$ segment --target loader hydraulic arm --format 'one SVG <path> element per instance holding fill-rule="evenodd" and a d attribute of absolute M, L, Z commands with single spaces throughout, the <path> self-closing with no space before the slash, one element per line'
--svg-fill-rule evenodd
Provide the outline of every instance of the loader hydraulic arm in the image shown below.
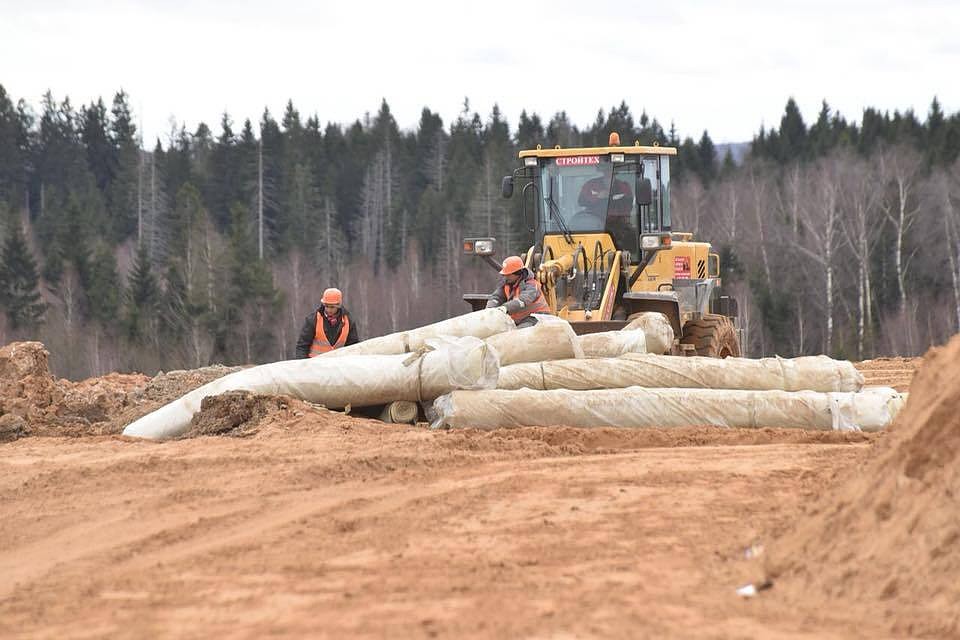
<path fill-rule="evenodd" d="M 538 271 L 538 279 L 543 286 L 553 287 L 559 278 L 567 274 L 573 267 L 573 254 L 566 254 L 558 258 L 543 262 Z"/>
<path fill-rule="evenodd" d="M 557 258 L 544 261 L 538 271 L 538 279 L 544 287 L 553 287 L 562 276 L 572 280 L 578 276 L 578 266 L 580 266 L 580 272 L 585 272 L 588 266 L 586 254 L 582 244 L 578 244 L 572 253 L 562 255 Z"/>

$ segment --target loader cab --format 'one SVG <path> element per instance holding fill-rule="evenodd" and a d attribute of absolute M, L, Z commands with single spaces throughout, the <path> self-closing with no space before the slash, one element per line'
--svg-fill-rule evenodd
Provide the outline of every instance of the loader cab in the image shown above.
<path fill-rule="evenodd" d="M 664 189 L 658 177 L 663 175 L 657 156 L 628 156 L 624 154 L 569 156 L 543 159 L 539 168 L 538 236 L 564 234 L 609 233 L 618 251 L 627 251 L 636 259 L 640 254 L 640 236 L 646 233 L 656 234 L 670 228 L 669 214 L 661 200 Z"/>
<path fill-rule="evenodd" d="M 665 147 L 619 146 L 619 139 L 613 138 L 609 147 L 570 149 L 537 149 L 519 153 L 524 165 L 503 181 L 503 196 L 511 197 L 515 180 L 522 183 L 522 204 L 525 216 L 539 246 L 543 246 L 544 238 L 551 236 L 569 237 L 608 233 L 616 250 L 628 252 L 632 264 L 640 263 L 645 248 L 660 247 L 653 237 L 643 241 L 643 236 L 669 235 L 671 229 L 669 156 L 676 153 L 675 149 Z"/>

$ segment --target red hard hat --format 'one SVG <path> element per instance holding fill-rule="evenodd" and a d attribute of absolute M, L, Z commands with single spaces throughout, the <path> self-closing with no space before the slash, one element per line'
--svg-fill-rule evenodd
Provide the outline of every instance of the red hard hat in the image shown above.
<path fill-rule="evenodd" d="M 509 256 L 502 262 L 502 268 L 499 273 L 503 275 L 507 275 L 516 273 L 524 268 L 524 261 L 518 256 Z"/>
<path fill-rule="evenodd" d="M 321 299 L 321 303 L 325 305 L 342 305 L 342 292 L 336 288 L 329 288 L 325 290 Z"/>

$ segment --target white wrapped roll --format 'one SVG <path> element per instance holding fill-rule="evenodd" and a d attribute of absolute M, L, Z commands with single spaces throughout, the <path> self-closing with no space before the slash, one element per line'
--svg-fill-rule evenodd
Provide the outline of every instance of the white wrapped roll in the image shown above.
<path fill-rule="evenodd" d="M 860 392 L 839 392 L 835 393 L 698 389 L 653 389 L 631 387 L 624 389 L 581 391 L 564 390 L 542 391 L 529 390 L 455 391 L 435 399 L 432 416 L 433 427 L 461 427 L 490 428 L 559 425 L 577 427 L 660 427 L 709 426 L 737 428 L 755 428 L 759 427 L 879 431 L 890 424 L 903 404 L 902 395 L 890 388 L 873 388 Z"/>
<path fill-rule="evenodd" d="M 416 402 L 401 400 L 392 402 L 385 406 L 380 415 L 380 420 L 387 423 L 402 424 L 412 424 L 416 422 L 419 411 L 419 406 Z"/>
<path fill-rule="evenodd" d="M 621 331 L 642 330 L 645 336 L 647 352 L 655 354 L 667 354 L 672 350 L 675 337 L 674 330 L 665 314 L 657 312 L 642 312 Z"/>
<path fill-rule="evenodd" d="M 585 358 L 614 358 L 629 353 L 647 353 L 647 346 L 644 332 L 640 330 L 631 330 L 629 331 L 614 331 L 593 333 L 579 336 L 578 341 Z"/>
<path fill-rule="evenodd" d="M 551 316 L 535 314 L 539 322 L 533 326 L 491 336 L 484 341 L 497 352 L 501 366 L 518 363 L 565 359 L 583 358 L 583 353 L 574 330 L 567 321 Z"/>
<path fill-rule="evenodd" d="M 385 404 L 398 400 L 418 401 L 431 399 L 455 389 L 478 389 L 495 387 L 499 367 L 496 354 L 481 339 L 465 337 L 429 339 L 426 346 L 436 349 L 422 354 L 379 356 L 353 356 L 338 358 L 316 358 L 277 362 L 242 370 L 210 382 L 132 423 L 125 428 L 123 435 L 154 439 L 166 439 L 182 435 L 188 428 L 193 417 L 199 411 L 202 398 L 230 391 L 248 391 L 253 393 L 288 395 L 332 408 Z"/>
<path fill-rule="evenodd" d="M 357 355 L 389 355 L 413 352 L 423 347 L 428 339 L 442 336 L 455 337 L 470 336 L 483 339 L 501 333 L 515 330 L 515 323 L 506 313 L 496 309 L 486 309 L 456 317 L 419 328 L 370 339 L 350 346 L 334 350 L 320 356 L 324 358 L 336 358 Z"/>
<path fill-rule="evenodd" d="M 858 391 L 863 387 L 864 378 L 850 362 L 835 360 L 823 355 L 784 359 L 779 357 L 760 359 L 663 356 L 631 353 L 618 358 L 605 358 L 517 364 L 500 368 L 499 389 L 529 388 L 542 390 L 563 389 L 582 390 L 620 388 L 635 386 L 654 388 L 691 388 L 794 391 L 805 390 L 825 392 Z"/>

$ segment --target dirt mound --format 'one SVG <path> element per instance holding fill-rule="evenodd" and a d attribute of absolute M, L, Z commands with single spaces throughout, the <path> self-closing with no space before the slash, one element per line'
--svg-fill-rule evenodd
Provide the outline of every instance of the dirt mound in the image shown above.
<path fill-rule="evenodd" d="M 49 353 L 40 342 L 19 342 L 8 344 L 0 349 L 0 414 L 12 414 L 20 416 L 29 422 L 42 416 L 47 408 L 61 400 L 62 394 L 55 379 L 50 373 L 48 365 Z"/>
<path fill-rule="evenodd" d="M 125 426 L 136 419 L 204 384 L 241 368 L 217 365 L 189 371 L 162 372 L 153 378 L 137 373 L 124 374 L 114 373 L 77 382 L 55 378 L 48 369 L 48 352 L 40 342 L 19 342 L 0 347 L 0 442 L 26 436 L 63 436 L 72 437 L 120 433 Z"/>
<path fill-rule="evenodd" d="M 120 411 L 112 414 L 108 422 L 104 424 L 101 433 L 115 434 L 121 433 L 126 426 L 141 417 L 201 386 L 230 373 L 240 370 L 244 367 L 229 367 L 222 365 L 212 365 L 194 370 L 179 370 L 168 372 L 161 372 L 151 379 L 145 381 L 144 385 L 131 389 L 126 395 L 126 402 Z"/>
<path fill-rule="evenodd" d="M 840 484 L 799 518 L 799 525 L 776 543 L 765 564 L 769 576 L 775 580 L 777 591 L 817 607 L 848 602 L 855 606 L 875 609 L 895 635 L 957 637 L 960 631 L 960 519 L 957 515 L 960 492 L 960 335 L 947 345 L 928 352 L 911 385 L 909 402 L 871 456 L 856 472 L 840 477 Z"/>
<path fill-rule="evenodd" d="M 223 376 L 243 369 L 245 367 L 230 367 L 218 364 L 191 370 L 178 370 L 167 372 L 161 372 L 153 378 L 141 389 L 136 394 L 138 400 L 165 404 L 180 397 L 188 392 Z"/>
<path fill-rule="evenodd" d="M 71 436 L 103 434 L 102 426 L 131 402 L 128 397 L 131 391 L 143 386 L 150 379 L 140 374 L 111 374 L 78 382 L 55 378 L 48 369 L 48 351 L 38 342 L 19 342 L 0 347 L 0 430 L 2 439 L 10 440 L 25 436 Z"/>
<path fill-rule="evenodd" d="M 894 388 L 898 391 L 908 391 L 911 381 L 923 358 L 885 357 L 854 363 L 854 367 L 864 376 L 866 386 L 889 386 Z"/>
<path fill-rule="evenodd" d="M 201 401 L 201 410 L 192 419 L 190 428 L 182 437 L 186 438 L 210 435 L 226 435 L 236 437 L 244 437 L 256 434 L 259 422 L 269 414 L 287 409 L 289 404 L 286 398 L 278 396 L 259 395 L 244 391 L 231 391 L 219 395 L 206 397 Z"/>

